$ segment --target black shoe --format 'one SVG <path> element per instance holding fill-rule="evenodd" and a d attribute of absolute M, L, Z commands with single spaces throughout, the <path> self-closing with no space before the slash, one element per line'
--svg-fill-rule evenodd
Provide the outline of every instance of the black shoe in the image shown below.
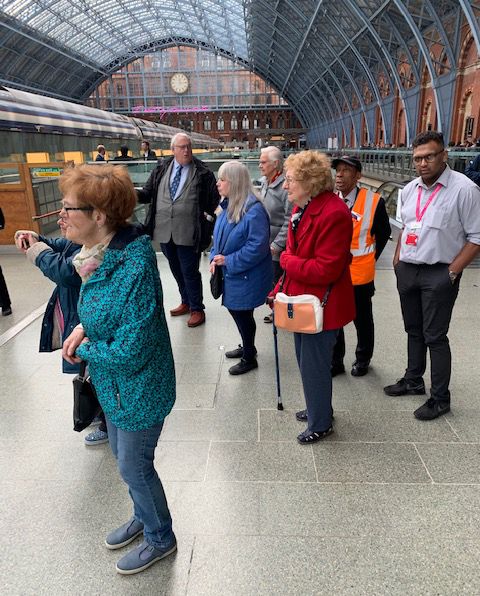
<path fill-rule="evenodd" d="M 305 422 L 308 420 L 307 410 L 305 409 L 297 412 L 296 413 L 296 418 L 298 421 Z"/>
<path fill-rule="evenodd" d="M 449 412 L 450 410 L 450 403 L 445 401 L 438 401 L 433 398 L 429 398 L 421 407 L 414 411 L 414 415 L 417 419 L 425 421 L 432 420 L 441 416 Z"/>
<path fill-rule="evenodd" d="M 423 395 L 426 393 L 424 384 L 423 380 L 419 383 L 415 383 L 404 378 L 400 378 L 395 384 L 384 387 L 384 393 L 389 396 L 415 395 Z"/>
<path fill-rule="evenodd" d="M 240 375 L 248 372 L 259 367 L 256 359 L 251 361 L 247 361 L 242 358 L 240 362 L 229 369 L 229 373 L 232 375 Z"/>
<path fill-rule="evenodd" d="M 367 374 L 369 369 L 369 364 L 366 364 L 355 361 L 352 366 L 351 373 L 352 376 L 357 377 L 363 376 Z"/>
<path fill-rule="evenodd" d="M 227 358 L 232 359 L 239 358 L 243 358 L 243 348 L 240 344 L 236 349 L 225 352 L 226 359 Z M 257 354 L 257 350 L 258 349 L 254 348 L 255 355 Z"/>
<path fill-rule="evenodd" d="M 333 432 L 333 427 L 331 426 L 324 431 L 310 431 L 308 428 L 297 436 L 297 439 L 300 444 L 308 444 L 316 442 L 325 438 Z"/>
<path fill-rule="evenodd" d="M 8 316 L 12 314 L 12 310 L 11 307 L 7 307 L 9 308 L 2 308 L 2 316 Z"/>
<path fill-rule="evenodd" d="M 307 409 L 296 412 L 296 419 L 299 421 L 304 422 L 308 421 Z M 332 409 L 332 413 L 331 417 L 332 421 L 334 420 L 334 416 L 333 411 Z"/>
<path fill-rule="evenodd" d="M 337 364 L 332 364 L 331 369 L 331 374 L 332 378 L 340 374 L 346 373 L 345 372 L 345 367 L 343 363 L 338 363 L 340 364 L 335 363 Z"/>
<path fill-rule="evenodd" d="M 238 348 L 225 352 L 225 357 L 230 359 L 241 358 L 243 357 L 243 347 L 239 344 Z"/>

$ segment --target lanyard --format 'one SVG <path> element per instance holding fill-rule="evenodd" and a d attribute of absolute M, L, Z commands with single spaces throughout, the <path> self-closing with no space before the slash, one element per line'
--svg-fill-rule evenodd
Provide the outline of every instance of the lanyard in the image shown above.
<path fill-rule="evenodd" d="M 441 183 L 437 183 L 437 184 L 422 210 L 420 210 L 420 205 L 421 201 L 422 191 L 423 190 L 421 186 L 419 186 L 417 198 L 416 211 L 416 218 L 417 222 L 421 221 L 427 209 L 430 205 L 442 187 Z"/>

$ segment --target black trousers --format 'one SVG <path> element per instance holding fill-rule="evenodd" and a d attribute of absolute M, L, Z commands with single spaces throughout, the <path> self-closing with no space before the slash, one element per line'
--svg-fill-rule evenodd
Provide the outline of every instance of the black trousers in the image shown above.
<path fill-rule="evenodd" d="M 249 361 L 254 360 L 256 355 L 255 348 L 255 343 L 256 325 L 254 317 L 254 310 L 229 310 L 229 311 L 236 324 L 242 339 L 243 353 L 243 359 Z"/>
<path fill-rule="evenodd" d="M 374 347 L 374 325 L 372 305 L 372 298 L 375 292 L 374 281 L 368 283 L 354 286 L 354 292 L 356 311 L 356 317 L 354 321 L 357 334 L 357 344 L 355 354 L 357 362 L 364 365 L 368 365 L 373 355 Z M 345 339 L 343 327 L 339 331 L 333 352 L 332 365 L 338 365 L 343 364 L 343 360 L 346 352 L 345 345 Z"/>
<path fill-rule="evenodd" d="M 11 302 L 7 287 L 2 270 L 0 265 L 0 308 L 5 309 L 10 308 Z"/>
<path fill-rule="evenodd" d="M 449 385 L 451 376 L 451 353 L 447 335 L 454 305 L 458 294 L 460 277 L 452 284 L 449 277 L 448 265 L 442 263 L 431 265 L 414 265 L 400 261 L 395 268 L 405 330 L 408 335 L 408 363 L 404 378 L 416 382 L 421 381 L 426 368 L 427 347 L 430 353 L 431 375 L 431 397 L 439 401 L 450 401 Z"/>

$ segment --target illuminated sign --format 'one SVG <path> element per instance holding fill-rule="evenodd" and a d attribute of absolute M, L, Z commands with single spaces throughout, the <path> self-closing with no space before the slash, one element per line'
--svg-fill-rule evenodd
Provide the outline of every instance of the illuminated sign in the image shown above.
<path fill-rule="evenodd" d="M 142 105 L 138 106 L 134 106 L 132 110 L 133 114 L 148 113 L 155 113 L 160 115 L 161 120 L 166 114 L 171 113 L 177 114 L 180 113 L 194 113 L 205 112 L 211 110 L 210 106 L 203 105 L 201 106 L 192 106 L 188 107 L 180 106 L 173 106 L 169 107 L 159 106 L 150 106 L 146 107 Z"/>
<path fill-rule="evenodd" d="M 51 167 L 47 168 L 31 168 L 31 173 L 33 177 L 59 177 L 63 171 L 63 169 L 58 167 Z"/>

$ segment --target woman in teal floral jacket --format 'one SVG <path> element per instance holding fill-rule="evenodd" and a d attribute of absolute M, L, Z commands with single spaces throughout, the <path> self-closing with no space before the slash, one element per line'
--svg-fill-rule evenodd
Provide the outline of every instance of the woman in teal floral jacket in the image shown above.
<path fill-rule="evenodd" d="M 119 166 L 81 166 L 66 170 L 59 181 L 63 197 L 61 215 L 66 221 L 66 238 L 83 246 L 73 262 L 82 279 L 78 310 L 81 323 L 64 343 L 63 356 L 70 362 L 87 361 L 91 377 L 106 417 L 110 444 L 122 477 L 127 484 L 134 505 L 132 518 L 107 536 L 106 547 L 113 550 L 126 546 L 142 533 L 145 537 L 141 545 L 128 553 L 117 564 L 117 572 L 124 574 L 138 573 L 176 550 L 176 543 L 171 518 L 162 485 L 154 467 L 154 453 L 164 422 L 175 401 L 175 374 L 169 335 L 164 313 L 162 291 L 155 255 L 148 238 L 127 222 L 136 203 L 136 194 L 127 172 Z"/>

